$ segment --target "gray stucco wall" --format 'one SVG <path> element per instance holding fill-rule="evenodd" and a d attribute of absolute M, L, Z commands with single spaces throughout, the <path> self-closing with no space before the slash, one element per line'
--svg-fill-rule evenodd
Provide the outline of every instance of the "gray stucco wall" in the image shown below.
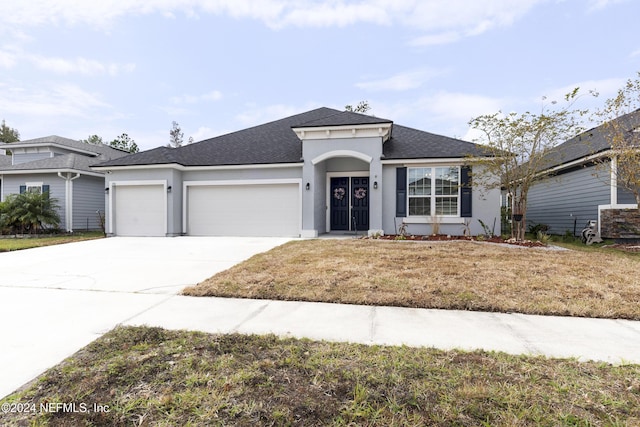
<path fill-rule="evenodd" d="M 546 224 L 551 227 L 549 233 L 563 235 L 568 229 L 572 234 L 575 226 L 578 235 L 588 220 L 598 220 L 598 205 L 607 205 L 611 203 L 610 172 L 608 167 L 599 167 L 589 166 L 576 169 L 544 180 L 534 185 L 530 190 L 528 198 L 527 221 L 528 226 L 534 224 Z"/>
<path fill-rule="evenodd" d="M 261 168 L 236 169 L 234 168 L 228 169 L 223 168 L 215 169 L 183 171 L 171 168 L 116 170 L 106 174 L 105 184 L 107 188 L 112 182 L 125 181 L 165 181 L 167 186 L 171 186 L 171 192 L 167 194 L 167 235 L 174 236 L 182 234 L 183 210 L 183 183 L 189 181 L 235 181 L 281 179 L 300 179 L 302 172 L 302 167 L 268 168 Z M 107 209 L 107 224 L 109 220 Z"/>
<path fill-rule="evenodd" d="M 326 217 L 327 213 L 326 198 L 327 194 L 326 177 L 328 172 L 368 171 L 371 180 L 377 179 L 382 176 L 381 158 L 382 154 L 382 137 L 360 137 L 358 138 L 346 138 L 307 140 L 303 140 L 303 156 L 304 160 L 303 177 L 303 187 L 308 181 L 313 191 L 303 191 L 303 230 L 308 231 L 315 230 L 319 233 L 326 232 Z M 382 229 L 382 200 L 380 191 L 370 191 L 369 212 L 370 230 Z M 370 164 L 356 157 L 344 153 L 344 151 L 358 153 L 368 156 L 372 159 Z M 327 153 L 335 153 L 337 154 L 313 165 L 312 161 Z"/>
<path fill-rule="evenodd" d="M 458 235 L 464 235 L 465 221 L 467 220 L 471 235 L 484 234 L 484 230 L 478 219 L 482 220 L 486 225 L 493 229 L 495 220 L 495 233 L 500 234 L 501 225 L 500 212 L 500 188 L 489 188 L 474 186 L 472 190 L 472 218 L 441 218 L 439 234 Z M 400 164 L 388 165 L 383 166 L 383 207 L 384 229 L 385 234 L 397 234 L 398 228 L 403 223 L 403 218 L 396 218 L 395 214 L 396 206 L 396 168 L 404 166 Z M 432 234 L 433 227 L 431 223 L 410 223 L 407 227 L 407 232 L 411 234 L 420 235 Z M 421 166 L 416 163 L 409 166 Z M 424 165 L 428 166 L 444 166 L 442 165 Z M 409 222 L 412 218 L 404 218 Z M 481 166 L 473 166 L 478 168 Z"/>

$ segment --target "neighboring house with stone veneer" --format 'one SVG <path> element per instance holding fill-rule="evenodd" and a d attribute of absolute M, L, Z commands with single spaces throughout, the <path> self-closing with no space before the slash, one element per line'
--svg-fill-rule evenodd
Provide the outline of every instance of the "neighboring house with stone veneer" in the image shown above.
<path fill-rule="evenodd" d="M 320 108 L 178 148 L 161 147 L 101 163 L 94 170 L 106 173 L 107 203 L 107 232 L 111 235 L 159 236 L 196 235 L 292 236 L 313 237 L 326 233 L 395 234 L 402 223 L 407 224 L 408 233 L 429 235 L 438 227 L 441 234 L 461 235 L 468 230 L 475 235 L 483 232 L 479 219 L 500 229 L 499 189 L 472 188 L 470 181 L 471 169 L 466 163 L 470 156 L 487 155 L 479 145 L 394 124 L 391 120 L 326 108 Z"/>
<path fill-rule="evenodd" d="M 550 176 L 536 183 L 530 190 L 528 195 L 527 218 L 529 224 L 544 224 L 550 226 L 550 233 L 563 234 L 568 231 L 578 236 L 589 220 L 598 220 L 599 226 L 604 226 L 602 236 L 608 238 L 620 238 L 615 232 L 606 229 L 606 221 L 602 221 L 602 212 L 613 209 L 636 209 L 637 205 L 633 194 L 618 185 L 616 173 L 616 156 L 607 137 L 607 126 L 603 125 L 582 133 L 558 146 L 548 157 L 540 172 Z M 629 133 L 640 131 L 640 109 L 616 119 L 616 129 L 623 128 Z"/>
<path fill-rule="evenodd" d="M 50 136 L 41 138 L 16 142 L 8 144 L 0 144 L 0 147 L 12 153 L 0 161 L 0 200 L 4 201 L 8 195 L 26 192 L 46 192 L 58 201 L 62 229 L 69 232 L 75 230 L 100 229 L 97 211 L 104 213 L 105 205 L 104 176 L 102 172 L 92 170 L 90 166 L 96 163 L 124 156 L 129 153 L 103 144 L 95 145 L 57 136 Z"/>

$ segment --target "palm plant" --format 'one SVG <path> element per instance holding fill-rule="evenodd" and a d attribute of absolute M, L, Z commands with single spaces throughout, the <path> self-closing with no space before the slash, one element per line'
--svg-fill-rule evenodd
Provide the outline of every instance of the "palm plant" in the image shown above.
<path fill-rule="evenodd" d="M 23 232 L 37 233 L 50 228 L 58 228 L 60 221 L 60 217 L 57 211 L 58 207 L 57 199 L 49 197 L 48 192 L 38 193 L 25 192 L 21 194 L 13 194 L 8 196 L 0 209 L 0 221 L 4 228 L 8 228 L 15 232 L 18 228 Z"/>

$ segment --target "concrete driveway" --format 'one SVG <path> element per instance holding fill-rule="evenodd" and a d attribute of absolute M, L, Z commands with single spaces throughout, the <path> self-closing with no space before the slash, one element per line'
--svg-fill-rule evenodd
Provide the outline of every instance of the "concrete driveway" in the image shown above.
<path fill-rule="evenodd" d="M 169 299 L 187 285 L 195 284 L 258 253 L 263 252 L 291 240 L 284 238 L 200 237 L 145 238 L 116 237 L 26 250 L 0 254 L 0 326 L 2 333 L 0 351 L 0 398 L 5 396 L 119 324 L 124 323 Z"/>

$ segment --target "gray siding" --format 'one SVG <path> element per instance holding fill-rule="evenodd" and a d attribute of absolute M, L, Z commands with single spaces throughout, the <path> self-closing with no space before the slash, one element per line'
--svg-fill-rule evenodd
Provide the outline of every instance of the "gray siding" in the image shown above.
<path fill-rule="evenodd" d="M 72 227 L 74 231 L 87 230 L 96 230 L 100 229 L 97 213 L 98 209 L 103 213 L 105 208 L 104 185 L 104 178 L 86 176 L 83 176 L 73 181 L 73 222 Z"/>
<path fill-rule="evenodd" d="M 15 165 L 29 162 L 43 159 L 52 158 L 52 152 L 42 152 L 38 153 L 13 153 L 13 163 Z"/>
<path fill-rule="evenodd" d="M 636 204 L 636 200 L 633 194 L 627 190 L 626 190 L 622 188 L 618 187 L 617 192 L 617 200 L 618 204 Z"/>
<path fill-rule="evenodd" d="M 611 203 L 609 172 L 608 168 L 590 166 L 574 170 L 554 177 L 548 178 L 534 185 L 530 190 L 528 198 L 527 224 L 546 224 L 550 226 L 550 234 L 563 234 L 568 230 L 573 234 L 574 224 L 578 234 L 588 220 L 598 220 L 598 205 L 605 205 Z"/>
<path fill-rule="evenodd" d="M 3 196 L 3 201 L 9 194 L 20 194 L 20 185 L 25 185 L 26 182 L 41 182 L 45 185 L 49 185 L 50 197 L 57 199 L 57 203 L 59 207 L 58 211 L 60 216 L 60 227 L 64 229 L 66 211 L 65 213 L 65 181 L 58 177 L 57 174 L 26 174 L 22 175 L 4 175 L 3 182 L 3 187 L 4 191 Z"/>

